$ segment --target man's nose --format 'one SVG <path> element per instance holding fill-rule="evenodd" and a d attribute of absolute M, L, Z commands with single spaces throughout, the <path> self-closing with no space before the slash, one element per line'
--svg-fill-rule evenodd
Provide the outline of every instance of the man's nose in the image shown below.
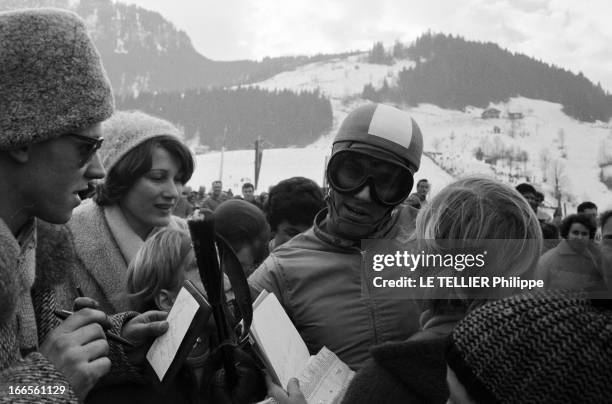
<path fill-rule="evenodd" d="M 105 170 L 103 166 L 99 157 L 97 151 L 92 158 L 87 164 L 87 168 L 85 172 L 85 177 L 89 179 L 99 179 L 104 178 L 105 174 Z"/>
<path fill-rule="evenodd" d="M 369 202 L 372 201 L 371 197 L 370 186 L 366 185 L 354 196 L 357 200 L 358 199 Z"/>

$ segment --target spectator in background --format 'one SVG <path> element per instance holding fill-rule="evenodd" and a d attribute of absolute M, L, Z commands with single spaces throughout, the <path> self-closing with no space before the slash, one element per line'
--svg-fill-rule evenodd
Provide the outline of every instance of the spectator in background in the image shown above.
<path fill-rule="evenodd" d="M 538 220 L 542 223 L 551 223 L 552 219 L 551 215 L 546 212 L 543 208 L 543 203 L 545 198 L 543 193 L 538 191 L 536 191 L 536 196 L 538 203 L 537 214 Z"/>
<path fill-rule="evenodd" d="M 612 210 L 606 210 L 600 216 L 599 221 L 601 232 L 601 242 L 602 264 L 602 271 L 609 290 L 612 290 Z"/>
<path fill-rule="evenodd" d="M 263 210 L 263 206 L 260 202 L 256 196 L 254 192 L 254 188 L 253 184 L 247 182 L 242 185 L 242 199 L 253 204 L 259 208 Z"/>
<path fill-rule="evenodd" d="M 601 257 L 599 249 L 593 241 L 597 226 L 592 216 L 581 214 L 573 214 L 566 217 L 562 222 L 560 229 L 562 240 L 556 247 L 549 250 L 541 257 L 538 266 L 538 278 L 544 280 L 545 287 L 552 289 L 568 289 L 597 291 L 606 288 L 600 266 Z"/>
<path fill-rule="evenodd" d="M 559 243 L 559 231 L 558 227 L 550 223 L 544 223 L 540 222 L 542 234 L 544 240 L 542 253 L 544 253 L 552 248 L 556 247 Z"/>
<path fill-rule="evenodd" d="M 537 192 L 534 187 L 530 184 L 526 183 L 521 183 L 514 188 L 526 199 L 533 210 L 537 213 L 539 204 L 540 204 L 539 200 L 537 196 Z"/>
<path fill-rule="evenodd" d="M 556 226 L 558 228 L 561 224 L 563 217 L 563 215 L 561 207 L 560 206 L 556 208 L 553 214 L 552 224 Z"/>
<path fill-rule="evenodd" d="M 258 199 L 260 203 L 264 208 L 265 211 L 265 208 L 268 203 L 269 197 L 269 193 L 264 191 L 265 192 L 261 192 Z"/>
<path fill-rule="evenodd" d="M 597 217 L 598 211 L 597 205 L 592 202 L 588 201 L 585 201 L 578 205 L 577 209 L 577 213 L 581 213 L 593 217 L 594 219 Z"/>
<path fill-rule="evenodd" d="M 283 244 L 288 241 L 296 235 L 305 231 L 313 225 L 314 218 L 319 211 L 324 208 L 325 204 L 323 195 L 318 185 L 312 180 L 302 177 L 293 177 L 282 181 L 270 189 L 268 205 L 265 208 L 268 221 L 271 227 L 273 237 L 270 243 L 270 251 Z"/>
<path fill-rule="evenodd" d="M 612 210 L 607 210 L 600 215 L 599 221 L 601 228 L 602 240 L 612 240 L 612 219 Z"/>
<path fill-rule="evenodd" d="M 430 191 L 430 184 L 427 179 L 422 179 L 417 182 L 416 188 L 417 188 L 416 192 L 410 195 L 411 196 L 416 196 L 420 202 L 420 207 L 422 207 L 426 204 L 428 203 L 427 198 L 428 195 Z"/>
<path fill-rule="evenodd" d="M 213 213 L 216 232 L 220 235 L 228 242 L 235 252 L 247 276 L 251 274 L 264 260 L 268 255 L 268 242 L 270 238 L 270 228 L 266 220 L 265 215 L 262 210 L 258 208 L 253 204 L 243 200 L 233 199 L 225 202 L 218 207 Z"/>
<path fill-rule="evenodd" d="M 420 209 L 421 207 L 421 202 L 417 194 L 413 192 L 404 202 L 404 204 L 412 207 L 416 209 Z"/>
<path fill-rule="evenodd" d="M 187 186 L 185 186 L 182 191 L 181 195 L 175 206 L 173 214 L 178 217 L 185 218 L 189 217 L 194 211 L 195 207 L 192 201 L 193 200 L 191 188 Z"/>
<path fill-rule="evenodd" d="M 212 182 L 212 191 L 209 197 L 204 200 L 202 204 L 202 209 L 207 209 L 213 212 L 221 203 L 228 198 L 223 194 L 222 189 L 222 182 L 219 180 L 217 180 Z"/>

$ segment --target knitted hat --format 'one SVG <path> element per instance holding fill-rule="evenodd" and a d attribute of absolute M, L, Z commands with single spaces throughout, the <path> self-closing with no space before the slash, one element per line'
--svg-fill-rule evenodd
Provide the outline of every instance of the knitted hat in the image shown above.
<path fill-rule="evenodd" d="M 350 149 L 363 150 L 377 158 L 399 162 L 408 166 L 417 171 L 420 166 L 423 144 L 422 134 L 419 127 L 409 114 L 396 108 L 382 104 L 369 104 L 353 110 L 344 120 L 334 140 L 333 153 L 341 150 Z"/>
<path fill-rule="evenodd" d="M 38 9 L 0 12 L 0 150 L 7 150 L 50 139 L 86 127 L 104 120 L 113 113 L 114 104 L 111 87 L 94 44 L 87 34 L 84 22 L 75 13 L 54 9 Z"/>
<path fill-rule="evenodd" d="M 99 152 L 104 168 L 108 172 L 131 150 L 145 141 L 152 138 L 166 135 L 181 138 L 181 133 L 174 125 L 167 121 L 144 113 L 139 111 L 117 111 L 111 118 L 102 124 L 102 129 L 104 140 Z"/>
<path fill-rule="evenodd" d="M 478 402 L 495 403 L 609 402 L 612 392 L 612 307 L 607 300 L 589 300 L 576 293 L 549 292 L 538 294 L 516 296 L 488 304 L 470 313 L 455 329 L 452 336 L 452 344 L 447 356 L 448 365 L 455 373 L 470 395 Z"/>

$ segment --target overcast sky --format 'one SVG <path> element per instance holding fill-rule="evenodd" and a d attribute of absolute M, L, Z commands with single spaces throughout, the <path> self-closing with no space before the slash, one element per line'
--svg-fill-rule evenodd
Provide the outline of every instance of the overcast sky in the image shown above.
<path fill-rule="evenodd" d="M 397 38 L 403 42 L 410 42 L 427 30 L 460 35 L 468 39 L 494 42 L 514 52 L 519 52 L 576 72 L 581 71 L 591 80 L 612 92 L 612 0 L 463 0 L 220 0 L 116 0 L 157 11 L 190 36 L 195 47 L 203 56 L 216 60 L 260 59 L 266 56 L 329 53 L 369 49 L 375 41 L 381 41 L 390 47 Z"/>

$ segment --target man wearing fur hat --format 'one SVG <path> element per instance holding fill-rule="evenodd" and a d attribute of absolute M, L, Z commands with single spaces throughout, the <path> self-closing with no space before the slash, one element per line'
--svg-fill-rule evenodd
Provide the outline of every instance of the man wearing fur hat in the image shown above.
<path fill-rule="evenodd" d="M 415 209 L 408 206 L 400 206 L 412 189 L 414 174 L 420 166 L 423 140 L 417 123 L 405 112 L 383 104 L 371 104 L 353 110 L 343 122 L 334 140 L 332 152 L 326 171 L 330 189 L 327 199 L 327 207 L 316 216 L 314 226 L 275 250 L 249 278 L 250 286 L 258 293 L 264 289 L 276 295 L 293 321 L 312 354 L 316 354 L 321 347 L 325 346 L 334 352 L 354 370 L 359 369 L 368 356 L 370 346 L 390 340 L 404 340 L 418 330 L 418 309 L 411 300 L 374 299 L 371 286 L 362 270 L 361 239 L 392 239 L 405 236 L 414 229 Z"/>
<path fill-rule="evenodd" d="M 103 329 L 111 327 L 136 342 L 148 335 L 162 332 L 168 325 L 140 315 L 126 323 L 134 314 L 126 314 L 109 319 L 103 312 L 93 309 L 95 303 L 82 298 L 74 304 L 82 308 L 61 322 L 54 316 L 55 302 L 53 287 L 63 282 L 70 249 L 62 245 L 68 240 L 64 228 L 46 223 L 63 224 L 69 220 L 73 209 L 80 204 L 79 192 L 86 190 L 90 181 L 105 176 L 96 152 L 102 143 L 100 123 L 113 113 L 112 92 L 97 51 L 87 34 L 83 21 L 73 13 L 51 9 L 0 12 L 0 166 L 0 319 L 0 402 L 73 402 L 84 399 L 90 389 L 111 367 L 109 356 L 124 354 L 114 345 L 109 348 Z"/>

